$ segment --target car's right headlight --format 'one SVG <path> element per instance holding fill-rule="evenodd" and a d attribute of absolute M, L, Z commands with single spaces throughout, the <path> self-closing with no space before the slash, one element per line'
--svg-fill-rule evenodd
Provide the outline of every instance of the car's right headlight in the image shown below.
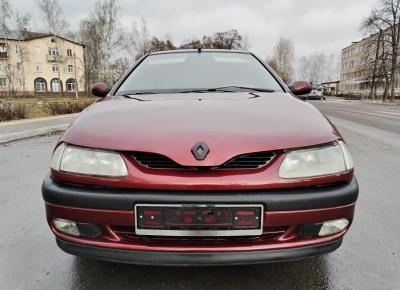
<path fill-rule="evenodd" d="M 286 179 L 297 178 L 302 178 L 333 174 L 350 170 L 354 167 L 354 163 L 345 143 L 342 141 L 338 141 L 331 144 L 319 147 L 289 151 L 285 157 L 279 169 L 279 176 Z"/>
<path fill-rule="evenodd" d="M 85 175 L 117 178 L 127 176 L 128 173 L 126 165 L 120 154 L 116 152 L 96 149 L 86 148 L 69 145 L 62 143 L 54 151 L 51 161 L 51 167 L 53 170 L 76 174 Z"/>

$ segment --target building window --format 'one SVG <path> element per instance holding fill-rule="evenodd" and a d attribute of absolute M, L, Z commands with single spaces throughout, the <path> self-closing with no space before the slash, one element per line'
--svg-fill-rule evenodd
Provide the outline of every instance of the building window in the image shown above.
<path fill-rule="evenodd" d="M 51 80 L 51 91 L 54 92 L 58 92 L 62 91 L 62 82 L 58 79 L 55 79 Z"/>
<path fill-rule="evenodd" d="M 66 82 L 66 88 L 68 92 L 76 91 L 76 83 L 75 79 L 68 79 Z"/>
<path fill-rule="evenodd" d="M 67 69 L 68 73 L 73 73 L 74 71 L 74 66 L 72 65 L 68 65 Z"/>
<path fill-rule="evenodd" d="M 57 64 L 53 64 L 52 67 L 52 71 L 54 72 L 58 72 L 59 70 L 59 65 Z"/>
<path fill-rule="evenodd" d="M 2 43 L 1 45 L 0 43 L 0 53 L 4 53 L 7 52 L 7 44 Z"/>
<path fill-rule="evenodd" d="M 67 55 L 68 57 L 72 57 L 73 56 L 72 51 L 72 49 L 67 49 Z"/>
<path fill-rule="evenodd" d="M 4 71 L 5 69 L 5 63 L 4 62 L 0 62 L 0 71 Z"/>
<path fill-rule="evenodd" d="M 49 51 L 49 55 L 54 56 L 58 56 L 59 54 L 58 50 L 55 48 L 51 48 L 50 46 Z"/>
<path fill-rule="evenodd" d="M 23 51 L 24 47 L 20 45 L 16 45 L 16 53 L 21 53 Z"/>
<path fill-rule="evenodd" d="M 36 72 L 43 72 L 43 65 L 41 64 L 36 64 Z"/>
<path fill-rule="evenodd" d="M 6 78 L 0 78 L 0 87 L 6 87 Z"/>
<path fill-rule="evenodd" d="M 16 65 L 18 71 L 22 71 L 23 67 L 21 62 L 18 62 Z"/>
<path fill-rule="evenodd" d="M 38 79 L 35 79 L 34 83 L 35 91 L 38 92 L 46 92 L 47 90 L 47 84 L 45 79 L 41 78 L 36 78 Z"/>

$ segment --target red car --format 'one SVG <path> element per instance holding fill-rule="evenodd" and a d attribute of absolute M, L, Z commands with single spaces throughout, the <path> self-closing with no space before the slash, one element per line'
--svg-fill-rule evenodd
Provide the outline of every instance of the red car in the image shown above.
<path fill-rule="evenodd" d="M 330 252 L 339 247 L 352 222 L 358 193 L 358 185 L 353 173 L 353 161 L 345 143 L 337 129 L 313 106 L 295 95 L 308 94 L 311 88 L 308 83 L 298 82 L 289 88 L 271 69 L 252 53 L 233 51 L 200 49 L 151 53 L 139 60 L 111 90 L 105 84 L 95 84 L 93 94 L 103 98 L 82 112 L 60 139 L 53 153 L 50 173 L 44 180 L 42 190 L 49 225 L 55 235 L 58 246 L 67 253 L 104 260 L 139 264 L 174 265 L 214 265 L 262 263 L 298 259 Z"/>

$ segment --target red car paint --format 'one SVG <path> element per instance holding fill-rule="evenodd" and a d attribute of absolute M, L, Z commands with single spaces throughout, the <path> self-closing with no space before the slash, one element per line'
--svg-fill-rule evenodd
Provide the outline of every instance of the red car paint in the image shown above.
<path fill-rule="evenodd" d="M 183 96 L 170 95 L 141 96 L 141 99 L 151 99 L 151 101 L 137 102 L 121 97 L 100 101 L 80 115 L 61 140 L 79 146 L 120 151 L 133 151 L 156 152 L 166 156 L 183 165 L 206 166 L 220 165 L 231 158 L 243 153 L 313 146 L 334 141 L 340 137 L 327 120 L 313 105 L 293 97 L 288 93 L 257 93 L 260 97 L 254 98 L 246 92 L 233 93 L 187 94 Z M 202 161 L 195 160 L 188 149 L 201 139 L 211 149 L 206 159 Z M 167 139 L 174 142 L 164 143 Z"/>
<path fill-rule="evenodd" d="M 173 241 L 160 245 L 148 243 L 126 241 L 113 231 L 112 227 L 106 226 L 106 232 L 102 237 L 94 239 L 85 239 L 68 236 L 56 230 L 52 223 L 52 219 L 56 217 L 90 223 L 103 223 L 116 224 L 126 226 L 133 228 L 134 224 L 134 211 L 112 211 L 70 208 L 68 207 L 46 204 L 46 210 L 49 224 L 54 234 L 61 238 L 71 242 L 76 242 L 95 246 L 134 250 L 169 251 L 214 252 L 212 251 L 234 251 L 275 249 L 293 247 L 303 247 L 318 244 L 335 240 L 343 236 L 347 230 L 331 236 L 315 238 L 312 239 L 299 237 L 296 231 L 299 224 L 319 222 L 322 220 L 332 220 L 345 217 L 352 220 L 354 214 L 355 204 L 345 206 L 326 209 L 294 211 L 272 212 L 265 212 L 264 217 L 266 222 L 263 228 L 289 226 L 278 239 L 265 242 L 250 242 L 246 245 L 238 245 L 233 243 L 221 245 L 216 245 L 210 242 L 204 245 L 193 245 L 189 243 L 184 246 L 175 245 Z"/>
<path fill-rule="evenodd" d="M 228 93 L 184 94 L 141 95 L 141 102 L 114 95 L 115 89 L 109 95 L 82 112 L 59 141 L 78 146 L 120 152 L 128 168 L 128 176 L 121 178 L 106 178 L 73 174 L 51 170 L 51 180 L 59 185 L 72 184 L 90 190 L 93 186 L 105 188 L 161 191 L 172 190 L 178 191 L 191 190 L 194 194 L 201 195 L 203 190 L 227 192 L 234 190 L 248 191 L 259 190 L 300 189 L 351 183 L 354 178 L 353 170 L 336 174 L 296 179 L 282 179 L 278 173 L 287 149 L 306 148 L 327 144 L 342 138 L 338 131 L 315 107 L 293 95 L 277 77 L 285 91 L 281 93 L 267 93 L 257 92 L 256 96 L 243 92 Z M 220 252 L 255 251 L 296 248 L 320 245 L 337 240 L 344 236 L 349 227 L 336 234 L 323 237 L 302 237 L 298 232 L 300 225 L 317 223 L 346 217 L 352 223 L 354 212 L 355 202 L 333 207 L 309 208 L 303 205 L 297 210 L 269 211 L 267 205 L 264 214 L 264 233 L 272 237 L 268 239 L 249 239 L 248 243 L 227 239 L 225 243 L 209 241 L 201 242 L 182 242 L 178 238 L 160 242 L 135 237 L 133 203 L 131 211 L 76 207 L 46 202 L 46 213 L 50 227 L 58 239 L 76 244 L 104 248 L 138 251 L 189 252 L 211 253 Z M 265 151 L 277 151 L 276 157 L 266 166 L 252 170 L 227 170 L 191 171 L 150 169 L 139 164 L 129 153 L 134 152 L 149 152 L 161 154 L 184 166 L 218 166 L 238 155 Z M 58 231 L 54 226 L 53 218 L 58 218 L 99 225 L 104 232 L 97 238 L 74 237 Z M 211 149 L 206 158 L 200 161 L 193 158 L 190 148 L 201 139 Z M 101 89 L 106 86 L 96 86 Z"/>

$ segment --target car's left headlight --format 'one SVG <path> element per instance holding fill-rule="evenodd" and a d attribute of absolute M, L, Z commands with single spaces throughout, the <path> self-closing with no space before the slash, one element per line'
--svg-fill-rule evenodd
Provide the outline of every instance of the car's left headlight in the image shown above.
<path fill-rule="evenodd" d="M 314 148 L 289 151 L 285 157 L 279 169 L 279 176 L 286 179 L 311 177 L 338 173 L 350 170 L 354 167 L 354 163 L 345 143 L 342 141 L 338 141 L 331 144 Z"/>
<path fill-rule="evenodd" d="M 110 151 L 86 148 L 69 145 L 62 143 L 56 149 L 53 154 L 51 161 L 51 167 L 53 170 L 76 174 L 85 175 L 105 177 L 112 177 L 114 178 L 127 176 L 128 173 L 126 165 L 120 154 L 115 152 Z"/>

